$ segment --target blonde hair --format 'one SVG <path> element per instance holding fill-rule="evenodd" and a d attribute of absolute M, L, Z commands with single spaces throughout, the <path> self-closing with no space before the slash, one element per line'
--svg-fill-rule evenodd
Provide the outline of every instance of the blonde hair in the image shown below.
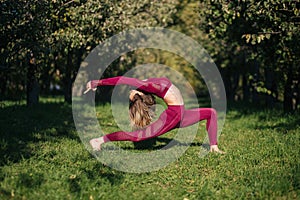
<path fill-rule="evenodd" d="M 129 109 L 129 113 L 131 125 L 132 129 L 135 130 L 141 129 L 149 125 L 155 115 L 155 97 L 151 94 L 147 94 L 143 93 L 143 95 L 135 94 L 132 100 L 130 100 Z"/>

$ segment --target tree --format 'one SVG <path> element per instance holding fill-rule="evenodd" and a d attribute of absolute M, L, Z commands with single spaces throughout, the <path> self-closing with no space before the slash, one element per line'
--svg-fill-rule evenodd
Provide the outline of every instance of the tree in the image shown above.
<path fill-rule="evenodd" d="M 11 87 L 16 80 L 16 75 L 21 77 L 20 84 L 23 89 L 25 85 L 23 82 L 27 81 L 26 87 L 28 104 L 33 104 L 37 103 L 38 92 L 38 84 L 44 84 L 39 88 L 46 89 L 51 81 L 47 77 L 53 74 L 58 74 L 59 83 L 64 89 L 65 102 L 71 102 L 71 91 L 72 85 L 81 62 L 84 58 L 93 48 L 106 39 L 115 34 L 127 29 L 152 26 L 165 26 L 170 22 L 172 13 L 175 13 L 175 5 L 177 1 L 171 0 L 156 1 L 145 0 L 141 1 L 125 0 L 120 1 L 98 0 L 54 0 L 50 1 L 42 0 L 35 0 L 31 1 L 21 0 L 17 1 L 3 0 L 0 5 L 1 13 L 0 36 L 1 42 L 0 46 L 1 52 L 1 64 L 7 68 L 14 69 L 15 74 L 6 79 L 7 87 Z M 48 80 L 41 80 L 40 77 L 46 78 Z M 24 66 L 28 67 L 24 71 Z"/>
<path fill-rule="evenodd" d="M 96 1 L 88 0 L 90 1 L 70 2 L 63 3 L 63 6 L 54 5 L 51 7 L 56 7 L 60 10 L 52 15 L 56 25 L 52 35 L 54 47 L 63 55 L 61 58 L 66 58 L 65 64 L 64 64 L 59 68 L 63 73 L 63 85 L 65 88 L 65 100 L 70 103 L 71 99 L 71 92 L 72 82 L 75 80 L 76 74 L 81 62 L 86 54 L 95 46 L 109 37 L 122 31 L 131 28 L 135 28 L 151 26 L 163 26 L 169 22 L 169 16 L 173 13 L 174 4 L 172 0 L 158 1 L 151 1 L 147 0 L 136 2 L 131 0 L 115 1 L 100 0 Z M 56 43 L 61 43 L 57 48 Z"/>
<path fill-rule="evenodd" d="M 1 1 L 1 12 L 3 13 L 1 19 L 0 37 L 2 42 L 0 47 L 1 49 L 3 66 L 4 65 L 20 75 L 16 77 L 24 77 L 20 82 L 26 82 L 27 100 L 27 105 L 33 105 L 38 103 L 38 70 L 40 62 L 38 58 L 45 48 L 44 43 L 47 30 L 48 21 L 46 19 L 46 14 L 45 10 L 48 1 L 39 0 L 31 1 L 19 0 L 21 1 Z M 8 79 L 8 81 L 16 85 L 13 89 L 18 89 L 18 80 L 14 75 Z M 20 88 L 24 84 L 20 83 Z"/>
<path fill-rule="evenodd" d="M 208 4 L 201 4 L 209 8 L 200 13 L 204 15 L 205 22 L 201 28 L 209 34 L 211 39 L 218 44 L 220 44 L 219 48 L 214 49 L 215 54 L 223 64 L 224 70 L 232 74 L 236 71 L 249 76 L 243 77 L 243 84 L 250 84 L 254 93 L 262 93 L 268 96 L 276 96 L 280 99 L 282 98 L 285 111 L 290 111 L 298 108 L 293 102 L 298 98 L 299 92 L 292 92 L 300 84 L 298 79 L 299 75 L 299 45 L 297 45 L 299 41 L 299 11 L 300 5 L 298 1 L 279 1 L 275 0 L 257 1 L 252 0 L 248 1 L 230 1 L 220 0 L 218 1 L 203 1 Z M 283 88 L 283 96 L 276 95 L 282 86 Z M 244 55 L 246 56 L 244 62 L 240 57 Z M 248 68 L 244 67 L 248 62 Z M 259 68 L 255 67 L 258 63 Z M 235 79 L 232 75 L 231 80 Z M 230 57 L 233 53 L 234 57 Z"/>

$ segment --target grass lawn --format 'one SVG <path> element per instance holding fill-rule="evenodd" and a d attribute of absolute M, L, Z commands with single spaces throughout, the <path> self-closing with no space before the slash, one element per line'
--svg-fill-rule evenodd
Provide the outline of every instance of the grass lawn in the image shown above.
<path fill-rule="evenodd" d="M 250 104 L 246 109 L 243 105 L 229 106 L 223 131 L 219 138 L 220 149 L 226 151 L 226 155 L 209 154 L 200 159 L 199 154 L 205 131 L 203 121 L 199 126 L 199 133 L 193 143 L 181 157 L 167 166 L 157 171 L 139 174 L 121 172 L 106 166 L 94 158 L 83 145 L 76 131 L 73 121 L 71 105 L 63 104 L 60 99 L 43 99 L 39 106 L 30 108 L 21 103 L 17 105 L 12 102 L 2 102 L 0 110 L 0 199 L 134 199 L 246 199 L 300 199 L 300 115 L 287 115 L 275 110 L 253 109 Z M 96 110 L 100 124 L 106 132 L 119 130 L 114 124 L 109 105 L 98 105 Z M 172 139 L 172 132 L 159 137 L 161 142 L 156 145 L 167 145 L 163 142 Z M 150 151 L 150 149 L 135 150 L 131 142 L 117 143 L 122 147 L 130 148 L 134 151 Z"/>

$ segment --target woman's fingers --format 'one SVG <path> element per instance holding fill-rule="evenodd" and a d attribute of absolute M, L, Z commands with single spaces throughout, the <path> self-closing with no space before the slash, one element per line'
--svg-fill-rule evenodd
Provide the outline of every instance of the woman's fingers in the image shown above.
<path fill-rule="evenodd" d="M 98 88 L 95 88 L 91 89 L 93 88 L 89 88 L 85 90 L 83 94 L 86 94 L 87 93 L 91 90 L 95 92 L 97 89 Z"/>
<path fill-rule="evenodd" d="M 86 88 L 87 88 L 84 92 L 83 94 L 85 94 L 89 92 L 91 90 L 95 91 L 98 89 L 96 88 L 92 88 L 91 81 L 90 81 L 86 84 Z"/>
<path fill-rule="evenodd" d="M 86 87 L 87 89 L 91 89 L 92 88 L 91 81 L 89 81 L 88 83 L 87 81 Z"/>
<path fill-rule="evenodd" d="M 91 88 L 89 88 L 85 90 L 83 94 L 85 94 L 91 90 Z"/>

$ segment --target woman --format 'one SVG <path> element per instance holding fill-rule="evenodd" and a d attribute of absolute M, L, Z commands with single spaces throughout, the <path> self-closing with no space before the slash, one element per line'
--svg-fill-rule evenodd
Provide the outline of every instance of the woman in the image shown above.
<path fill-rule="evenodd" d="M 130 141 L 137 142 L 159 136 L 171 130 L 176 128 L 189 126 L 203 120 L 207 120 L 206 129 L 208 133 L 210 144 L 210 152 L 224 153 L 217 147 L 217 112 L 212 108 L 198 108 L 189 110 L 185 110 L 182 96 L 178 88 L 170 82 L 170 80 L 166 78 L 151 78 L 144 80 L 140 80 L 133 78 L 119 76 L 100 80 L 93 80 L 88 82 L 86 86 L 87 88 L 86 92 L 91 89 L 96 90 L 97 86 L 112 85 L 112 86 L 119 85 L 128 85 L 136 87 L 138 90 L 131 90 L 129 95 L 130 105 L 129 110 L 131 122 L 135 129 L 134 131 L 128 132 L 120 131 L 108 134 L 102 137 L 90 140 L 90 144 L 94 150 L 101 150 L 101 144 L 111 141 Z M 153 110 L 153 106 L 155 103 L 153 95 L 155 95 L 163 99 L 167 105 L 167 109 L 163 112 L 155 122 L 151 123 L 154 111 Z"/>

